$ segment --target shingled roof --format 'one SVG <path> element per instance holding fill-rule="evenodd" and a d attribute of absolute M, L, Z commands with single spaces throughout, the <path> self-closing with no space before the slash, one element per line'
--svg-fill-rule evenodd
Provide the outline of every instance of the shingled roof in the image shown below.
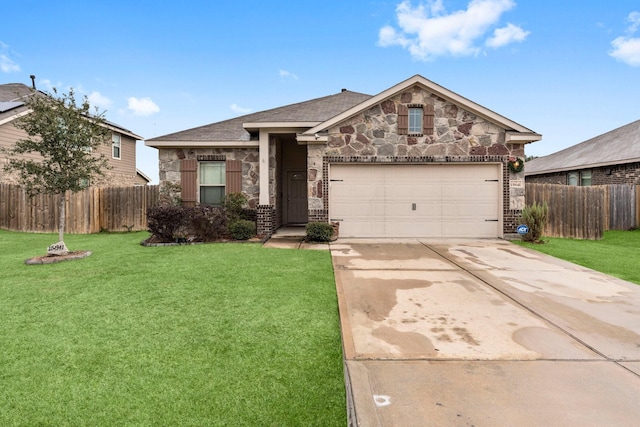
<path fill-rule="evenodd" d="M 251 138 L 249 132 L 242 126 L 246 123 L 290 123 L 293 127 L 298 123 L 305 123 L 314 125 L 327 120 L 370 98 L 372 96 L 346 90 L 340 93 L 255 113 L 182 131 L 153 138 L 147 140 L 153 147 L 153 141 L 247 141 Z"/>
<path fill-rule="evenodd" d="M 17 118 L 19 113 L 25 110 L 23 99 L 28 96 L 34 93 L 33 89 L 26 85 L 21 83 L 9 83 L 5 84 L 0 84 L 0 125 Z M 115 123 L 105 119 L 104 123 L 113 130 L 129 136 L 137 140 L 142 140 L 142 137 L 123 127 Z M 36 93 L 47 95 L 46 93 L 38 90 Z"/>
<path fill-rule="evenodd" d="M 565 149 L 549 155 L 531 160 L 526 163 L 525 175 L 536 175 L 564 171 L 636 162 L 640 161 L 640 120 L 639 120 Z"/>

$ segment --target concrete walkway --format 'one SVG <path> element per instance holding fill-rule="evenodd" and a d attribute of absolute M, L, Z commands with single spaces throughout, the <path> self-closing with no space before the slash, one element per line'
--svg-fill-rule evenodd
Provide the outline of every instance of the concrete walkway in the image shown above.
<path fill-rule="evenodd" d="M 500 240 L 466 241 L 340 241 L 330 244 L 337 286 L 344 348 L 351 426 L 637 426 L 640 419 L 640 287 Z"/>

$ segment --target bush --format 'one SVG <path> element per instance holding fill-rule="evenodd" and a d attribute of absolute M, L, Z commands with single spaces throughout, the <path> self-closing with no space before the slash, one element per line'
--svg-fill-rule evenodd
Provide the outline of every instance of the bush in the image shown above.
<path fill-rule="evenodd" d="M 227 222 L 231 224 L 243 218 L 244 208 L 247 202 L 247 197 L 242 193 L 231 193 L 225 196 L 222 202 L 223 209 L 225 210 L 227 218 Z"/>
<path fill-rule="evenodd" d="M 235 240 L 246 240 L 252 237 L 256 234 L 256 224 L 252 221 L 240 219 L 230 224 L 229 231 Z"/>
<path fill-rule="evenodd" d="M 522 236 L 523 241 L 536 243 L 541 242 L 542 235 L 548 216 L 548 206 L 545 201 L 542 205 L 535 202 L 531 205 L 525 206 L 522 212 L 521 220 L 523 224 L 527 225 L 529 229 L 528 233 Z"/>
<path fill-rule="evenodd" d="M 313 242 L 327 242 L 331 241 L 332 236 L 333 232 L 333 227 L 331 224 L 324 222 L 309 222 L 306 227 L 306 240 Z"/>
<path fill-rule="evenodd" d="M 152 235 L 165 242 L 172 242 L 183 233 L 185 213 L 182 206 L 171 205 L 169 206 L 158 206 L 147 209 L 147 217 L 148 229 Z"/>
<path fill-rule="evenodd" d="M 191 208 L 184 208 L 187 233 L 197 241 L 208 242 L 217 240 L 226 233 L 226 215 L 222 208 L 202 205 Z"/>

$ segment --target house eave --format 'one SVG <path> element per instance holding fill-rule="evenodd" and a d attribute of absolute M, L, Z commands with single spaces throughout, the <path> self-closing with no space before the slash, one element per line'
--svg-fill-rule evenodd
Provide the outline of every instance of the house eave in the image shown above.
<path fill-rule="evenodd" d="M 526 164 L 525 167 L 525 176 L 542 175 L 564 172 L 576 171 L 596 168 L 605 167 L 611 167 L 619 165 L 632 163 L 636 163 L 640 162 L 640 158 L 632 158 L 623 160 L 601 162 L 576 166 L 570 166 L 559 168 L 548 169 L 544 170 L 529 172 L 526 169 Z"/>
<path fill-rule="evenodd" d="M 0 120 L 0 125 L 3 125 L 23 116 L 24 116 L 32 112 L 34 110 L 28 109 L 5 118 Z"/>
<path fill-rule="evenodd" d="M 328 142 L 328 136 L 326 133 L 322 134 L 315 134 L 311 135 L 303 133 L 296 135 L 296 139 L 299 144 L 304 145 L 316 145 L 314 144 L 323 145 Z"/>
<path fill-rule="evenodd" d="M 542 140 L 542 135 L 532 132 L 520 132 L 506 131 L 506 142 L 511 143 L 518 144 L 525 144 L 534 142 Z"/>
<path fill-rule="evenodd" d="M 161 141 L 153 141 L 147 140 L 145 142 L 145 146 L 156 148 L 182 148 L 187 147 L 210 148 L 240 148 L 259 147 L 259 141 L 177 141 L 173 140 Z"/>
<path fill-rule="evenodd" d="M 144 140 L 144 138 L 125 129 L 119 128 L 119 127 L 108 124 L 105 123 L 104 126 L 110 130 L 132 138 L 136 140 L 136 141 L 140 140 Z"/>
<path fill-rule="evenodd" d="M 257 131 L 261 129 L 269 129 L 270 131 L 295 130 L 301 132 L 318 125 L 320 122 L 315 121 L 313 122 L 249 122 L 243 123 L 243 128 L 248 131 Z"/>

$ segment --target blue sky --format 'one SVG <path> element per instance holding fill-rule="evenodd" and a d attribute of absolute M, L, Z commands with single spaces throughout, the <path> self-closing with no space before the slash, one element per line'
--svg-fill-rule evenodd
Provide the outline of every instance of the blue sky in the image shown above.
<path fill-rule="evenodd" d="M 107 113 L 107 118 L 144 137 L 151 138 L 249 113 L 337 93 L 343 88 L 374 95 L 417 73 L 543 135 L 543 140 L 526 146 L 527 155 L 546 155 L 640 119 L 640 1 L 587 2 L 582 0 L 549 0 L 313 1 L 302 2 L 257 0 L 160 2 L 156 1 L 45 1 L 5 2 L 0 37 L 0 83 L 20 82 L 30 84 L 29 76 L 34 73 L 39 90 L 73 88 Z M 157 182 L 157 151 L 139 142 L 138 167 Z"/>

